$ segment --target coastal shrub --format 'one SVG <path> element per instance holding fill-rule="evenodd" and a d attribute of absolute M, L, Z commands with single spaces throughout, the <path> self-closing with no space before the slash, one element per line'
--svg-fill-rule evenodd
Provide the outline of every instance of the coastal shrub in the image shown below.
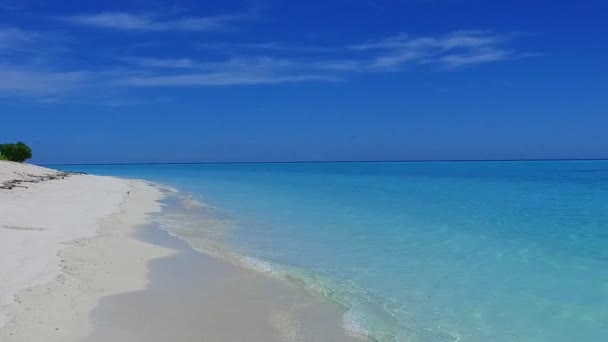
<path fill-rule="evenodd" d="M 7 160 L 7 158 L 2 155 L 1 153 L 0 156 L 0 161 L 3 160 Z"/>
<path fill-rule="evenodd" d="M 32 156 L 31 148 L 22 142 L 16 142 L 18 143 L 0 144 L 0 155 L 6 160 L 22 163 L 26 160 L 31 158 Z"/>

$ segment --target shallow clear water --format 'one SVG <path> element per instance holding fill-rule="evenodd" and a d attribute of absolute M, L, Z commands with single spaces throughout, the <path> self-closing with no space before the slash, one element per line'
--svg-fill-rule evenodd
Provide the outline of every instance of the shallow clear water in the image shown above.
<path fill-rule="evenodd" d="M 608 341 L 608 161 L 540 161 L 536 162 L 464 162 L 221 164 L 65 166 L 59 168 L 94 173 L 146 179 L 173 186 L 208 206 L 193 211 L 196 215 L 178 211 L 168 212 L 164 220 L 165 227 L 201 249 L 238 260 L 248 266 L 296 281 L 350 308 L 344 319 L 346 328 L 369 334 L 382 341 Z"/>

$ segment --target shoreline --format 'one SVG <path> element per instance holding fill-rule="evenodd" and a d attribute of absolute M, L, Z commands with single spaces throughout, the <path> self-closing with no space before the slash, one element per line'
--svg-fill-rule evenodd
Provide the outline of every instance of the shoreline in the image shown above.
<path fill-rule="evenodd" d="M 3 190 L 0 199 L 19 197 L 23 203 L 34 203 L 33 198 L 49 192 L 55 196 L 72 183 L 81 195 L 91 189 L 81 187 L 92 182 L 105 189 L 112 183 L 119 195 L 115 194 L 107 210 L 94 217 L 82 209 L 83 201 L 75 194 L 67 195 L 79 203 L 63 203 L 69 208 L 61 216 L 87 216 L 91 221 L 86 228 L 76 226 L 69 236 L 62 236 L 56 247 L 47 251 L 47 256 L 36 256 L 44 264 L 45 276 L 36 278 L 10 293 L 6 291 L 0 294 L 13 297 L 14 302 L 1 305 L 7 317 L 4 325 L 0 326 L 0 340 L 5 342 L 60 341 L 100 341 L 107 340 L 154 341 L 161 336 L 176 338 L 181 341 L 196 341 L 208 339 L 216 341 L 238 340 L 259 341 L 313 341 L 328 339 L 334 341 L 362 341 L 362 337 L 348 335 L 342 326 L 344 311 L 340 306 L 292 283 L 234 265 L 229 261 L 197 251 L 184 241 L 153 223 L 151 215 L 161 213 L 161 201 L 165 196 L 159 186 L 140 180 L 82 175 L 71 175 L 64 179 L 41 182 L 27 189 Z M 35 208 L 24 206 L 23 212 L 46 220 L 58 212 L 39 213 Z M 89 194 L 96 206 L 104 193 Z M 14 230 L 20 233 L 32 233 L 40 230 Z M 157 330 L 149 328 L 149 321 L 154 321 Z M 184 313 L 189 314 L 177 320 L 172 317 Z M 156 319 L 171 312 L 164 320 Z M 138 300 L 143 295 L 146 301 Z"/>
<path fill-rule="evenodd" d="M 229 261 L 193 249 L 188 242 L 170 233 L 155 223 L 139 227 L 135 236 L 138 240 L 172 250 L 171 254 L 149 261 L 148 284 L 144 289 L 103 297 L 91 314 L 96 328 L 83 340 L 88 342 L 125 341 L 163 342 L 168 340 L 187 341 L 247 341 L 270 342 L 322 341 L 351 342 L 362 341 L 363 337 L 350 335 L 342 328 L 343 309 L 334 303 L 291 282 L 280 280 L 263 273 L 243 268 Z"/>
<path fill-rule="evenodd" d="M 14 294 L 14 301 L 4 307 L 7 312 L 8 320 L 0 330 L 0 340 L 8 342 L 13 341 L 77 341 L 83 339 L 92 329 L 93 323 L 88 316 L 102 298 L 111 294 L 127 292 L 143 288 L 147 285 L 147 264 L 150 260 L 170 254 L 169 250 L 141 242 L 131 237 L 137 226 L 146 223 L 149 213 L 160 211 L 160 204 L 156 201 L 162 197 L 159 190 L 145 182 L 108 177 L 99 177 L 124 184 L 125 196 L 114 211 L 103 217 L 89 234 L 62 241 L 62 247 L 52 260 L 46 260 L 49 270 L 56 260 L 56 272 L 51 272 L 44 278 Z M 48 182 L 40 187 L 47 187 Z M 95 176 L 77 176 L 81 177 L 97 177 Z"/>

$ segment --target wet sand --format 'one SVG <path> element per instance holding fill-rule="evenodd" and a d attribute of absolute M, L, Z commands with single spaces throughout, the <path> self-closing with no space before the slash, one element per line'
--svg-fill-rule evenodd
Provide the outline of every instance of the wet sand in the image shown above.
<path fill-rule="evenodd" d="M 145 242 L 176 251 L 169 256 L 153 260 L 149 264 L 148 285 L 144 290 L 109 296 L 102 299 L 92 314 L 95 329 L 84 341 L 90 342 L 115 341 L 228 341 L 232 342 L 243 341 L 362 341 L 361 337 L 349 336 L 342 327 L 343 308 L 293 284 L 259 273 L 241 268 L 226 261 L 194 251 L 187 243 L 154 226 L 145 226 L 137 230 L 137 238 Z"/>

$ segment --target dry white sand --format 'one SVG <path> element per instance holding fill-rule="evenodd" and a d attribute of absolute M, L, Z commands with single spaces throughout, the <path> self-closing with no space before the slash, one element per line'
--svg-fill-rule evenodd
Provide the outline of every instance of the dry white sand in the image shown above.
<path fill-rule="evenodd" d="M 4 161 L 0 161 L 0 184 L 4 183 L 8 181 L 13 180 L 29 181 L 36 180 L 42 177 L 50 175 L 55 175 L 60 172 L 53 170 L 29 164 L 23 164 L 12 162 Z"/>
<path fill-rule="evenodd" d="M 0 326 L 0 341 L 74 341 L 88 333 L 91 326 L 89 314 L 101 296 L 144 288 L 146 284 L 147 261 L 168 254 L 168 250 L 138 241 L 129 237 L 137 225 L 146 222 L 146 213 L 161 210 L 157 202 L 161 191 L 143 182 L 122 180 L 117 178 L 82 175 L 72 175 L 63 179 L 48 180 L 35 183 L 22 183 L 10 190 L 0 189 Z M 0 181 L 15 180 L 36 181 L 47 175 L 55 175 L 56 171 L 25 164 L 0 162 Z M 99 233 L 98 238 L 90 238 Z"/>

